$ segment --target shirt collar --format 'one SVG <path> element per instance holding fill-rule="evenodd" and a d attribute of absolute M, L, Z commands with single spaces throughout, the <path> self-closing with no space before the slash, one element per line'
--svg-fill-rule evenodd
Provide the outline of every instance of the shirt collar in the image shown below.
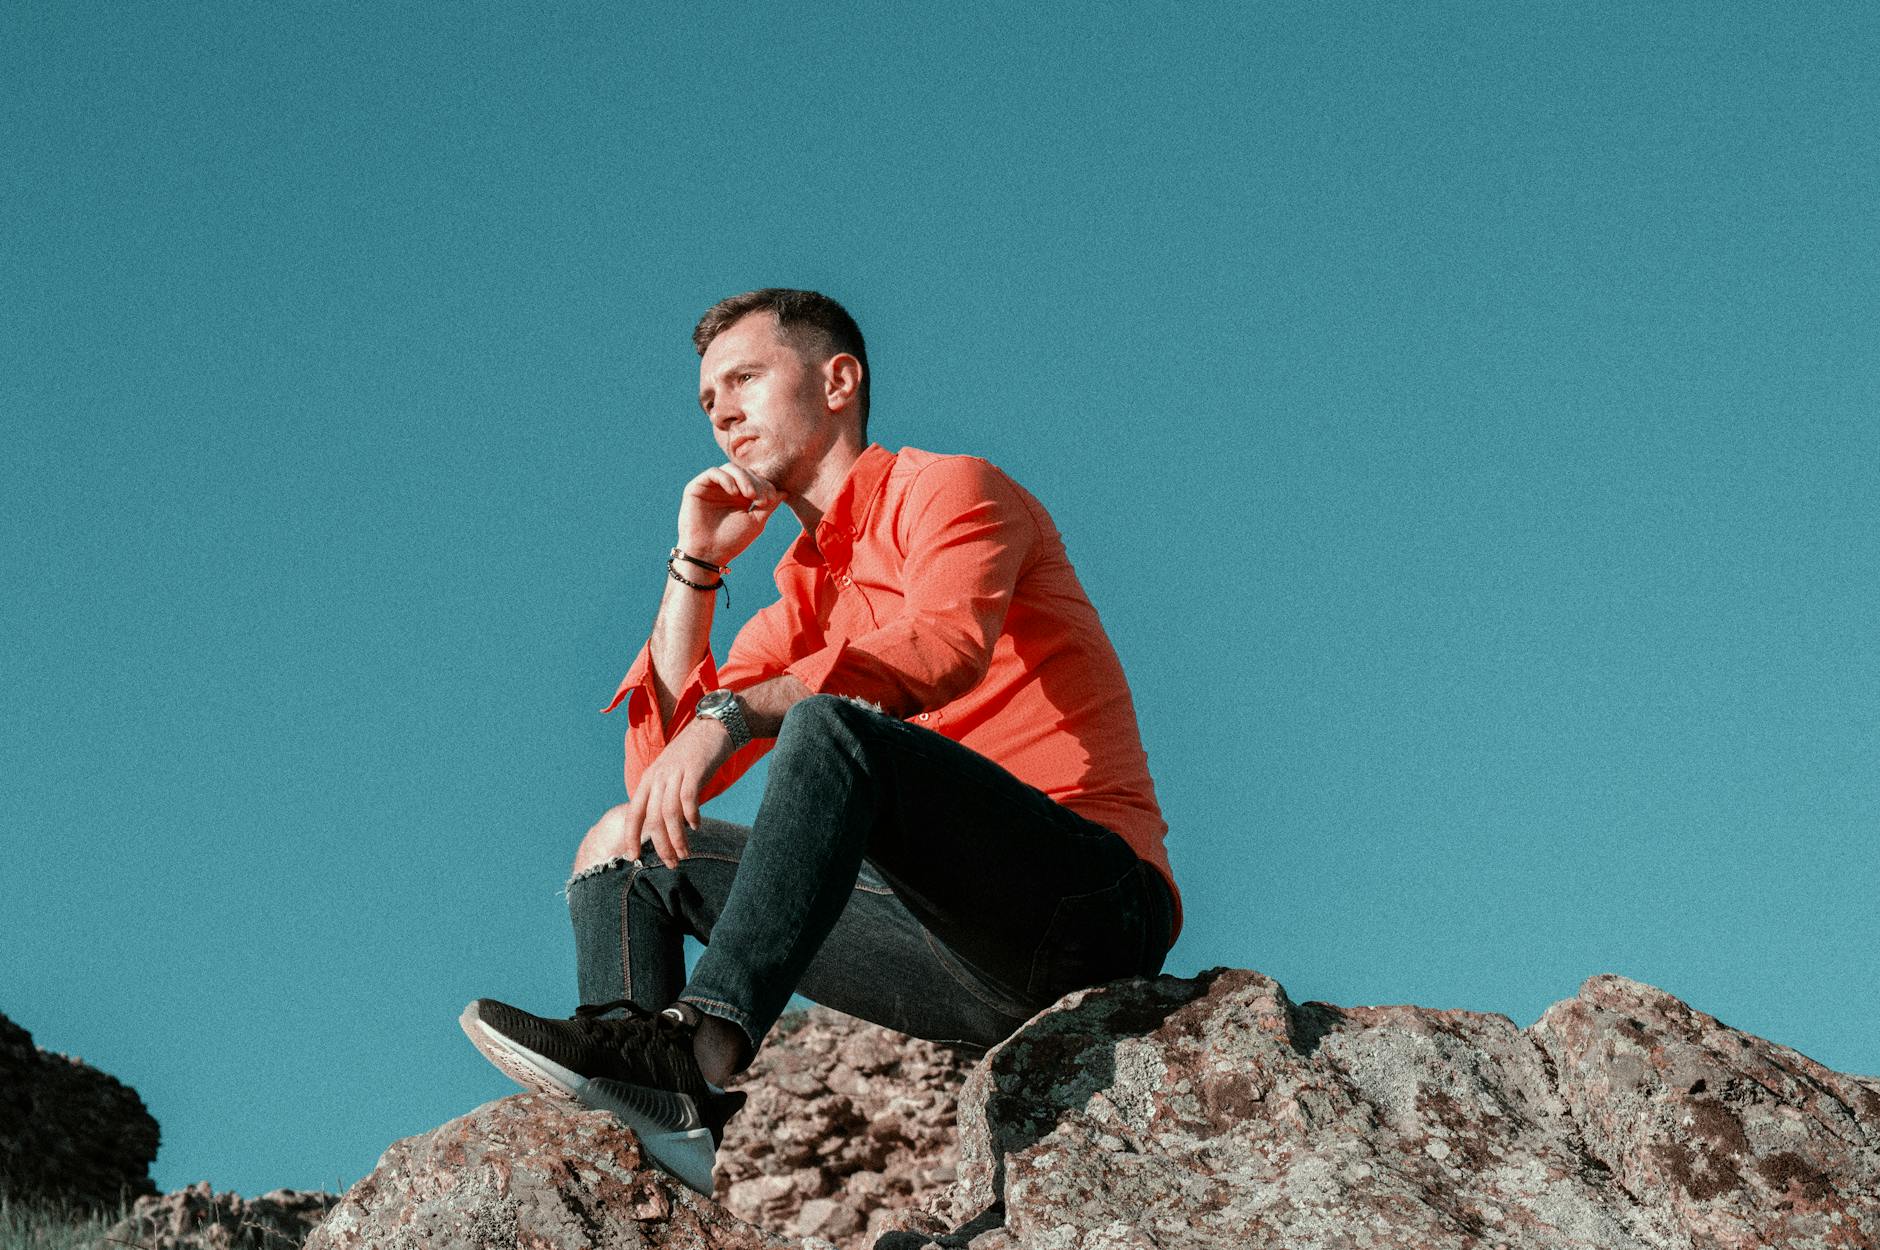
<path fill-rule="evenodd" d="M 870 444 L 851 466 L 833 502 L 820 521 L 813 536 L 806 532 L 798 538 L 792 553 L 800 563 L 830 562 L 846 566 L 850 550 L 859 537 L 897 456 L 878 444 Z M 819 553 L 823 560 L 818 561 L 812 552 Z"/>

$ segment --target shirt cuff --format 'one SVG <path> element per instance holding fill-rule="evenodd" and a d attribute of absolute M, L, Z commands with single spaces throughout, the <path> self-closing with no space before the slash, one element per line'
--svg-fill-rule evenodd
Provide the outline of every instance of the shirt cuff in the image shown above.
<path fill-rule="evenodd" d="M 629 728 L 638 728 L 647 719 L 657 722 L 657 717 L 648 715 L 657 707 L 652 672 L 650 641 L 645 644 L 622 680 L 609 704 L 600 711 L 604 714 L 612 712 L 625 700 L 628 704 Z M 676 696 L 673 730 L 681 728 L 690 718 L 699 696 L 718 686 L 718 676 L 713 657 L 708 649 L 681 684 Z M 649 726 L 654 735 L 663 742 L 666 737 L 662 726 L 655 723 Z"/>

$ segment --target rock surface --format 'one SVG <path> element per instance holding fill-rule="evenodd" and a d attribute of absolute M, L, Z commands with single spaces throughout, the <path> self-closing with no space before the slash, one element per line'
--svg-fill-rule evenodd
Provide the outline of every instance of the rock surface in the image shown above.
<path fill-rule="evenodd" d="M 205 1181 L 171 1193 L 139 1198 L 128 1215 L 105 1232 L 101 1246 L 134 1246 L 144 1250 L 292 1250 L 300 1245 L 339 1198 L 328 1193 L 280 1189 L 250 1200 L 233 1193 L 215 1194 Z"/>
<path fill-rule="evenodd" d="M 1833 1073 L 1792 1050 L 1731 1029 L 1663 992 L 1619 977 L 1596 976 L 1525 1031 L 1499 1015 L 1398 1006 L 1344 1008 L 1291 1001 L 1276 982 L 1250 970 L 1214 969 L 1197 977 L 1126 981 L 1070 995 L 966 1070 L 967 1057 L 820 1010 L 774 1036 L 743 1083 L 752 1097 L 721 1151 L 719 1201 L 700 1198 L 645 1165 L 633 1136 L 608 1116 L 536 1095 L 513 1095 L 391 1148 L 307 1241 L 308 1250 L 640 1246 L 1023 1250 L 1217 1250 L 1222 1247 L 1687 1250 L 1762 1247 L 1880 1250 L 1880 1080 Z M 958 1089 L 957 1145 L 947 1118 Z"/>
<path fill-rule="evenodd" d="M 531 1093 L 501 1098 L 427 1133 L 399 1141 L 389 1148 L 374 1171 L 351 1189 L 305 1242 L 307 1250 L 612 1250 L 656 1246 L 683 1246 L 697 1250 L 752 1250 L 793 1245 L 739 1220 L 710 1199 L 701 1198 L 645 1161 L 635 1137 L 608 1113 L 587 1110 L 564 1100 Z"/>
<path fill-rule="evenodd" d="M 1215 969 L 1195 979 L 1121 983 L 1072 995 L 993 1050 L 969 1081 L 961 1101 L 961 1177 L 952 1212 L 978 1250 L 1008 1247 L 1362 1247 L 1873 1247 L 1880 1243 L 1880 1095 L 1874 1082 L 1834 1074 L 1790 1050 L 1729 1029 L 1659 990 L 1612 976 L 1595 977 L 1525 1032 L 1503 1016 L 1408 1007 L 1349 1008 L 1291 1003 L 1278 983 L 1251 971 Z"/>
<path fill-rule="evenodd" d="M 1874 1244 L 1880 1237 L 1880 1084 L 1835 1073 L 1793 1050 L 1736 1031 L 1655 988 L 1613 976 L 1588 981 L 1576 998 L 1552 1006 L 1530 1030 L 1557 1072 L 1560 1091 L 1590 1150 L 1614 1175 L 1628 1196 L 1652 1213 L 1674 1243 L 1723 1248 Z"/>
<path fill-rule="evenodd" d="M 720 1154 L 717 1196 L 732 1213 L 753 1224 L 800 1237 L 819 1236 L 846 1250 L 869 1246 L 885 1230 L 938 1224 L 918 1218 L 944 1201 L 956 1177 L 955 1105 L 970 1068 L 985 1052 L 920 1041 L 820 1007 L 780 1021 L 750 1069 L 734 1083 L 750 1095 L 744 1110 L 730 1122 Z"/>
<path fill-rule="evenodd" d="M 77 1059 L 39 1049 L 27 1030 L 0 1015 L 0 1192 L 13 1201 L 58 1203 L 84 1210 L 113 1209 L 127 1200 L 155 1192 L 148 1173 L 159 1146 L 159 1128 L 133 1089 Z"/>

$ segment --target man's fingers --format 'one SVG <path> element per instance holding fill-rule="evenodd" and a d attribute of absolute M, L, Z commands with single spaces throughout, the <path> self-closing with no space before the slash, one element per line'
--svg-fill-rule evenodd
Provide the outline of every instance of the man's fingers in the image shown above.
<path fill-rule="evenodd" d="M 750 503 L 750 510 L 768 512 L 775 509 L 781 499 L 781 494 L 775 485 L 768 480 L 732 462 L 727 462 L 723 468 L 737 478 L 740 492 Z"/>
<path fill-rule="evenodd" d="M 676 868 L 679 859 L 683 858 L 684 834 L 684 824 L 676 795 L 668 795 L 665 799 L 658 814 L 664 836 L 665 846 L 661 858 L 667 869 Z"/>
<path fill-rule="evenodd" d="M 655 812 L 649 814 L 649 818 L 644 826 L 640 842 L 636 843 L 636 852 L 643 843 L 650 843 L 657 857 L 664 863 L 670 864 L 671 850 L 664 825 Z"/>
<path fill-rule="evenodd" d="M 731 466 L 718 466 L 703 471 L 688 485 L 687 492 L 709 506 L 720 507 L 748 501 L 750 496 L 744 484 L 728 470 Z"/>
<path fill-rule="evenodd" d="M 761 493 L 753 474 L 732 462 L 728 461 L 719 470 L 736 483 L 736 492 L 748 499 L 756 499 Z"/>
<path fill-rule="evenodd" d="M 782 502 L 782 492 L 770 481 L 756 475 L 751 475 L 757 488 L 756 500 L 765 512 L 773 510 Z"/>
<path fill-rule="evenodd" d="M 745 491 L 737 478 L 722 467 L 706 471 L 704 497 L 710 502 L 719 506 L 729 505 L 746 498 Z"/>

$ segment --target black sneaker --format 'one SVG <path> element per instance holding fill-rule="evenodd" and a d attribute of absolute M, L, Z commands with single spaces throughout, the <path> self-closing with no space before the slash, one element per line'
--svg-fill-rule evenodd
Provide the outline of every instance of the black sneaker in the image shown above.
<path fill-rule="evenodd" d="M 744 1104 L 745 1094 L 717 1092 L 705 1082 L 692 1053 L 693 1028 L 675 1009 L 656 1015 L 627 1000 L 580 1007 L 572 1019 L 544 1019 L 493 999 L 478 999 L 465 1009 L 459 1022 L 472 1043 L 504 1073 L 526 1086 L 548 1094 L 572 1097 L 586 1106 L 611 1111 L 631 1128 L 652 1160 L 698 1193 L 711 1194 L 713 1161 L 726 1121 Z M 624 1008 L 625 1017 L 602 1014 Z"/>

